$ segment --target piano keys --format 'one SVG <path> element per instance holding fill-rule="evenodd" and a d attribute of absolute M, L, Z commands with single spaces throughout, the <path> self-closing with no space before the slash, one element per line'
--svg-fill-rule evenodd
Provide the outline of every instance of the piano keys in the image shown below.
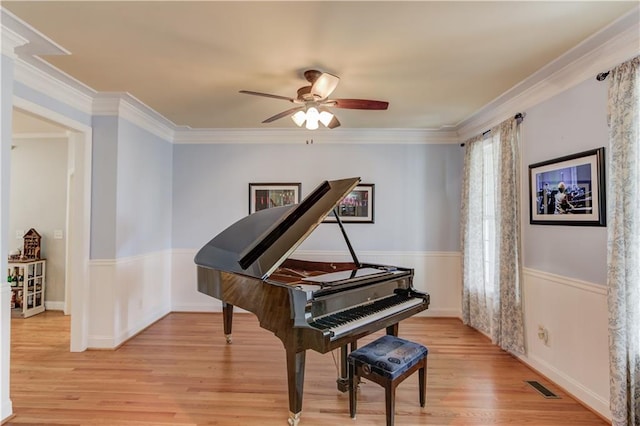
<path fill-rule="evenodd" d="M 298 425 L 301 413 L 306 349 L 323 353 L 342 348 L 342 376 L 337 383 L 340 390 L 347 391 L 346 362 L 346 349 L 348 344 L 355 349 L 358 339 L 381 329 L 397 335 L 398 322 L 429 308 L 429 295 L 415 290 L 412 285 L 413 269 L 395 266 L 360 263 L 338 216 L 337 221 L 353 262 L 312 262 L 289 257 L 299 245 L 359 182 L 359 177 L 323 182 L 299 204 L 262 210 L 243 218 L 220 233 L 204 246 L 196 255 L 198 291 L 222 301 L 225 336 L 229 344 L 232 340 L 232 322 L 234 306 L 250 311 L 258 317 L 261 327 L 271 331 L 281 340 L 286 352 L 289 400 L 289 425 Z"/>

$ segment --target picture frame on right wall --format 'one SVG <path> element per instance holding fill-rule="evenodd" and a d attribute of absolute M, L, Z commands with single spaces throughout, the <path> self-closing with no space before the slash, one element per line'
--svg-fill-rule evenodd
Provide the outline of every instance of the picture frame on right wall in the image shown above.
<path fill-rule="evenodd" d="M 606 226 L 606 189 L 604 169 L 604 147 L 590 150 L 529 165 L 530 224 L 555 225 L 594 226 Z"/>

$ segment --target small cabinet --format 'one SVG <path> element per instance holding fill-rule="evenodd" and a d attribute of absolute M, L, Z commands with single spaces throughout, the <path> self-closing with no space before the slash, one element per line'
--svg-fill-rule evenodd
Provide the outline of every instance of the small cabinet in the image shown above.
<path fill-rule="evenodd" d="M 25 318 L 35 315 L 44 311 L 45 287 L 46 259 L 30 259 L 28 260 L 14 260 L 8 262 L 8 273 L 7 278 L 11 287 L 11 302 L 12 312 Z"/>

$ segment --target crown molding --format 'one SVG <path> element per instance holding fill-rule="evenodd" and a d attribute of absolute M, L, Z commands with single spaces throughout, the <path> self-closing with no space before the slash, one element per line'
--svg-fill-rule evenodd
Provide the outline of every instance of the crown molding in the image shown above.
<path fill-rule="evenodd" d="M 91 114 L 92 96 L 95 92 L 87 86 L 73 79 L 69 76 L 64 77 L 61 72 L 40 59 L 34 57 L 31 61 L 27 62 L 22 58 L 17 58 L 15 64 L 15 80 L 20 82 L 32 89 L 42 93 L 87 114 Z"/>
<path fill-rule="evenodd" d="M 427 130 L 423 129 L 324 129 L 312 131 L 304 129 L 204 129 L 178 128 L 175 133 L 174 144 L 236 144 L 240 143 L 255 144 L 311 144 L 315 143 L 330 144 L 439 144 L 457 143 L 459 139 L 456 132 L 452 131 Z"/>
<path fill-rule="evenodd" d="M 142 128 L 159 137 L 173 143 L 175 135 L 175 124 L 130 94 L 123 92 L 100 92 L 93 97 L 92 114 L 99 116 L 117 116 L 126 120 Z"/>
<path fill-rule="evenodd" d="M 16 55 L 15 49 L 19 47 L 28 43 L 28 40 L 15 32 L 6 27 L 2 23 L 0 35 L 1 39 L 1 52 L 2 54 L 14 59 L 17 58 L 17 53 Z"/>
<path fill-rule="evenodd" d="M 483 107 L 471 116 L 455 126 L 462 141 L 469 139 L 496 125 L 519 112 L 525 112 L 526 109 L 538 104 L 598 74 L 611 68 L 640 53 L 640 8 L 639 6 L 607 27 L 583 41 Z"/>

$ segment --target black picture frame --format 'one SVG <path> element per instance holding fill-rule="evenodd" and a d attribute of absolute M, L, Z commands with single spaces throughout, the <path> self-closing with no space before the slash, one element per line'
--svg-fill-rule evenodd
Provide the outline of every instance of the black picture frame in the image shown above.
<path fill-rule="evenodd" d="M 249 214 L 268 208 L 273 207 L 295 204 L 300 203 L 301 197 L 301 183 L 249 183 Z"/>
<path fill-rule="evenodd" d="M 604 147 L 590 150 L 533 164 L 529 165 L 529 182 L 530 224 L 549 225 L 592 226 L 606 226 L 606 190 L 604 162 Z"/>
<path fill-rule="evenodd" d="M 366 183 L 357 185 L 338 205 L 337 208 L 338 214 L 342 223 L 374 223 L 375 201 L 375 184 Z M 335 214 L 332 212 L 322 221 L 325 223 L 336 222 Z"/>

